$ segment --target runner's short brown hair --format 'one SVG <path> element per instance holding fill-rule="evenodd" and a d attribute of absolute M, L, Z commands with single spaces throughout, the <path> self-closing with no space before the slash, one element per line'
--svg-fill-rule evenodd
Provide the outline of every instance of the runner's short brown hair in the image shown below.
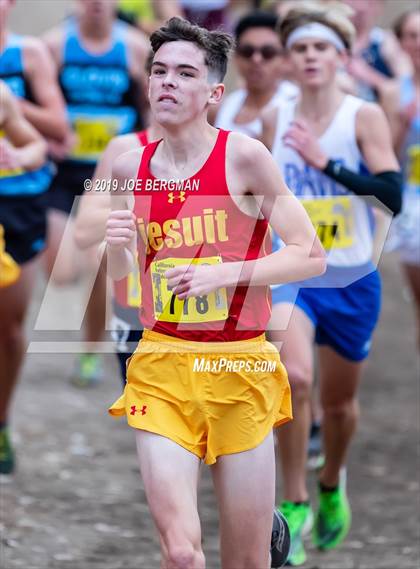
<path fill-rule="evenodd" d="M 295 4 L 287 13 L 280 23 L 278 29 L 283 46 L 285 46 L 288 38 L 295 29 L 310 23 L 319 23 L 327 26 L 337 33 L 343 42 L 347 50 L 350 51 L 352 46 L 355 35 L 355 29 L 353 24 L 350 19 L 353 11 L 350 7 L 342 3 L 334 2 L 319 2 L 303 1 Z"/>
<path fill-rule="evenodd" d="M 156 53 L 161 46 L 166 43 L 176 41 L 187 41 L 193 43 L 203 51 L 205 55 L 205 63 L 208 68 L 211 80 L 222 81 L 226 73 L 229 56 L 234 44 L 233 37 L 229 34 L 218 31 L 210 31 L 179 17 L 173 17 L 166 22 L 165 25 L 158 29 L 151 35 L 150 40 L 153 52 Z"/>

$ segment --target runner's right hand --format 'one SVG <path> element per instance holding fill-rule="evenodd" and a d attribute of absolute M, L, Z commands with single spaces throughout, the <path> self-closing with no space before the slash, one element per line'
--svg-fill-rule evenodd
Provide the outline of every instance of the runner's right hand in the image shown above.
<path fill-rule="evenodd" d="M 105 240 L 107 245 L 115 249 L 122 249 L 129 246 L 136 233 L 135 216 L 131 210 L 116 210 L 111 212 L 108 218 L 106 226 Z"/>

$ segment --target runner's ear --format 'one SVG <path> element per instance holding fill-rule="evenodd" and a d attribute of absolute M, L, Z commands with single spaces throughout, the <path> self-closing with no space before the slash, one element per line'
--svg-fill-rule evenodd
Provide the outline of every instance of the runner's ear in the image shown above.
<path fill-rule="evenodd" d="M 212 105 L 216 105 L 219 104 L 223 96 L 225 89 L 225 88 L 224 84 L 220 83 L 212 85 L 211 89 L 211 93 L 209 98 L 208 103 Z"/>

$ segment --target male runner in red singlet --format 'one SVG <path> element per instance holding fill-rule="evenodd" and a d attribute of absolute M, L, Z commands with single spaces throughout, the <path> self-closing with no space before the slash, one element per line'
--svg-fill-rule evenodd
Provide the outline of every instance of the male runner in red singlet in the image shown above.
<path fill-rule="evenodd" d="M 205 30 L 175 17 L 151 36 L 154 57 L 149 93 L 153 117 L 164 130 L 163 139 L 118 157 L 112 172 L 119 185 L 119 195 L 112 195 L 113 210 L 107 222 L 106 238 L 109 273 L 117 281 L 128 274 L 138 253 L 142 294 L 141 318 L 146 332 L 129 364 L 125 392 L 109 411 L 114 415 L 125 415 L 136 431 L 139 461 L 148 502 L 159 533 L 164 569 L 203 569 L 205 565 L 197 506 L 197 485 L 200 459 L 211 465 L 220 513 L 222 568 L 257 569 L 268 567 L 275 484 L 272 428 L 291 419 L 290 392 L 286 373 L 273 346 L 265 341 L 264 330 L 271 312 L 267 284 L 294 281 L 325 271 L 324 252 L 303 209 L 287 189 L 271 157 L 262 144 L 243 135 L 215 129 L 206 120 L 208 107 L 219 102 L 225 89 L 222 83 L 232 42 L 229 35 Z M 268 220 L 287 246 L 273 255 L 269 255 Z"/>

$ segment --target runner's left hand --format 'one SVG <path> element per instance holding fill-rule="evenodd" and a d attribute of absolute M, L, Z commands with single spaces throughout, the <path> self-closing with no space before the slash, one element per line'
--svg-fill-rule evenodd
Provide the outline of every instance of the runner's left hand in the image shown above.
<path fill-rule="evenodd" d="M 182 265 L 168 270 L 165 274 L 167 281 L 169 290 L 176 294 L 179 299 L 183 299 L 205 295 L 225 285 L 223 277 L 224 272 L 223 265 L 194 265 Z"/>
<path fill-rule="evenodd" d="M 300 120 L 296 120 L 292 122 L 290 129 L 285 134 L 283 138 L 285 145 L 292 148 L 311 166 L 320 170 L 323 170 L 326 166 L 328 162 L 328 158 L 320 146 L 318 140 L 308 127 L 304 121 Z"/>

